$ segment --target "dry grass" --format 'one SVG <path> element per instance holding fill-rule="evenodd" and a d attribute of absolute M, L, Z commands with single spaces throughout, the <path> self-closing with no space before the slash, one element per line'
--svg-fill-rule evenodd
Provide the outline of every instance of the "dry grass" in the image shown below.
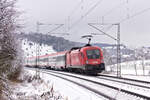
<path fill-rule="evenodd" d="M 8 76 L 8 80 L 10 80 L 12 82 L 19 83 L 23 81 L 24 80 L 19 79 L 20 74 L 21 76 L 22 71 L 22 67 L 17 68 L 15 71 L 14 71 L 9 74 Z"/>

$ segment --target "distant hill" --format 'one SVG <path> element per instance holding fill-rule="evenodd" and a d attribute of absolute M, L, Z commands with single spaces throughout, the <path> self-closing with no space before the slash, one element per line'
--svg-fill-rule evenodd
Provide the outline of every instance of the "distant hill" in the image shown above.
<path fill-rule="evenodd" d="M 20 39 L 21 38 L 29 40 L 27 41 L 32 41 L 34 43 L 45 44 L 53 47 L 54 50 L 58 52 L 61 51 L 69 50 L 73 47 L 81 47 L 85 45 L 85 43 L 75 42 L 67 40 L 62 37 L 58 37 L 49 35 L 45 35 L 34 33 L 24 34 L 26 33 L 22 33 L 18 35 Z M 144 51 L 148 51 L 147 52 L 143 52 L 143 49 L 140 49 L 140 47 L 137 51 L 136 49 L 136 58 L 135 55 L 135 51 L 123 45 L 121 45 L 121 62 L 131 61 L 136 60 L 140 60 L 144 55 L 145 57 L 145 59 L 150 59 L 150 49 L 148 48 L 144 48 Z M 118 61 L 116 60 L 117 58 L 117 51 L 116 44 L 99 43 L 93 43 L 95 44 L 91 44 L 93 45 L 101 47 L 103 50 L 104 58 L 106 65 L 109 65 L 114 64 Z"/>
<path fill-rule="evenodd" d="M 53 49 L 57 51 L 63 51 L 71 49 L 73 47 L 84 46 L 85 44 L 86 43 L 75 42 L 67 40 L 62 37 L 58 37 L 49 35 L 45 35 L 34 33 L 24 34 L 26 33 L 21 33 L 19 36 L 19 37 L 28 39 L 30 41 L 35 42 L 40 44 L 42 44 L 40 43 L 49 45 L 53 46 Z M 112 44 L 98 43 L 93 43 L 95 44 L 91 44 L 93 45 L 101 47 L 101 48 L 106 47 L 112 47 L 116 46 Z"/>

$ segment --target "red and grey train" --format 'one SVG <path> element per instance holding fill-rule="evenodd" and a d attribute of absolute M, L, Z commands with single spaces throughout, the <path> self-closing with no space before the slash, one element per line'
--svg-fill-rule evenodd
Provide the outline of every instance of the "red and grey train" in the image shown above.
<path fill-rule="evenodd" d="M 72 71 L 77 71 L 85 73 L 95 73 L 93 74 L 101 73 L 104 69 L 105 71 L 105 66 L 103 58 L 103 54 L 101 48 L 96 46 L 92 46 L 88 45 L 90 46 L 78 47 L 72 48 L 71 50 L 67 51 L 61 52 L 50 54 L 40 56 L 36 57 L 31 57 L 26 59 L 26 66 L 35 67 L 39 67 L 51 69 L 67 70 Z"/>

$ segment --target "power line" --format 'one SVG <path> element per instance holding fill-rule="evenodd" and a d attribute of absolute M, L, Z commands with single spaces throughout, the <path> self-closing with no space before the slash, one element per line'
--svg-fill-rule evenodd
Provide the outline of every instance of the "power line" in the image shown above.
<path fill-rule="evenodd" d="M 92 7 L 82 16 L 81 17 L 81 18 L 71 25 L 73 26 L 69 27 L 72 28 L 78 24 L 80 22 L 82 22 L 80 21 L 84 19 L 84 17 L 85 17 L 95 9 L 103 0 L 100 0 Z"/>
<path fill-rule="evenodd" d="M 68 16 L 68 20 L 67 18 L 68 22 L 68 30 L 70 30 L 70 22 L 71 18 L 73 15 L 80 7 L 83 2 L 83 0 L 81 0 L 73 9 Z"/>
<path fill-rule="evenodd" d="M 125 4 L 128 4 L 129 2 L 129 0 L 126 0 L 122 2 L 112 8 L 104 14 L 102 16 L 102 23 L 104 23 L 104 17 L 110 14 L 116 9 Z M 129 12 L 129 8 L 127 6 L 127 11 Z M 128 12 L 127 15 L 128 19 L 129 18 L 129 14 Z"/>
<path fill-rule="evenodd" d="M 58 29 L 64 25 L 65 24 L 56 24 L 54 25 L 59 25 L 47 33 L 50 33 Z"/>
<path fill-rule="evenodd" d="M 109 31 L 113 26 L 113 24 L 111 23 L 88 23 L 89 26 L 89 24 L 94 25 L 109 25 L 105 30 L 105 32 Z M 104 28 L 100 29 L 103 30 L 104 30 Z"/>
<path fill-rule="evenodd" d="M 81 5 L 82 4 L 82 0 L 81 0 L 73 9 L 70 13 L 68 17 L 71 17 Z"/>
<path fill-rule="evenodd" d="M 128 1 L 124 1 L 119 4 L 115 6 L 108 11 L 104 14 L 103 13 L 103 17 L 104 17 L 109 14 L 113 12 L 113 11 L 126 3 L 128 3 Z"/>
<path fill-rule="evenodd" d="M 125 21 L 135 17 L 144 13 L 150 10 L 150 8 L 147 8 L 143 9 L 143 10 L 136 13 L 130 16 L 129 17 L 129 13 L 128 12 L 127 17 L 118 22 L 119 23 L 123 23 Z M 114 9 L 116 9 L 122 5 L 124 5 L 126 2 L 128 5 L 129 1 L 127 0 L 114 7 L 109 11 L 105 13 L 102 17 L 102 20 L 104 20 L 104 17 L 109 14 L 113 12 Z M 94 24 L 100 24 L 98 23 L 91 23 Z M 129 8 L 127 8 L 127 11 L 129 11 Z M 108 23 L 107 22 L 107 24 L 108 24 Z"/>
<path fill-rule="evenodd" d="M 121 23 L 132 18 L 142 14 L 150 10 L 150 8 L 146 8 L 141 11 L 134 14 L 130 16 L 129 17 L 129 13 L 128 13 L 126 18 L 123 19 L 119 22 L 117 23 Z M 129 1 L 130 0 L 127 0 L 123 2 L 113 8 L 102 16 L 104 19 L 104 15 L 105 16 L 113 12 L 113 10 L 119 7 L 120 6 L 125 4 L 126 2 L 128 5 Z M 127 8 L 127 11 L 129 11 L 129 8 Z"/>
<path fill-rule="evenodd" d="M 143 10 L 132 15 L 126 18 L 121 20 L 119 23 L 123 23 L 125 21 L 137 16 L 142 14 L 150 10 L 150 8 L 147 8 Z"/>
<path fill-rule="evenodd" d="M 120 3 L 117 5 L 116 5 L 108 11 L 102 15 L 102 23 L 104 23 L 104 17 L 112 13 L 114 10 L 127 3 L 128 5 L 128 0 L 127 0 L 125 1 L 124 1 Z"/>
<path fill-rule="evenodd" d="M 100 29 L 89 23 L 88 25 L 99 31 L 105 35 L 111 38 L 116 41 L 117 39 L 114 37 L 108 34 Z"/>

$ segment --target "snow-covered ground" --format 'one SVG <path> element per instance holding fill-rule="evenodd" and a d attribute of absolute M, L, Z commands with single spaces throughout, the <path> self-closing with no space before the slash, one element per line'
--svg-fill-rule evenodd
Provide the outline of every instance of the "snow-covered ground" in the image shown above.
<path fill-rule="evenodd" d="M 24 74 L 23 72 L 21 80 L 23 80 L 23 82 L 15 84 L 15 85 L 13 84 L 11 88 L 13 93 L 12 94 L 11 96 L 12 100 L 67 100 L 67 95 L 66 97 L 62 95 L 60 95 L 62 94 L 58 91 L 53 90 L 55 89 L 51 80 L 49 79 L 50 80 L 46 79 L 48 80 L 43 79 L 46 77 L 41 77 L 39 78 L 35 76 L 35 72 L 33 71 L 24 70 Z"/>
<path fill-rule="evenodd" d="M 85 89 L 78 86 L 74 84 L 59 78 L 43 73 L 40 74 L 41 79 L 36 79 L 35 76 L 36 71 L 27 69 L 25 69 L 23 79 L 26 80 L 22 83 L 18 84 L 14 86 L 13 87 L 13 96 L 12 94 L 13 100 L 102 100 L 95 94 L 90 92 Z"/>
<path fill-rule="evenodd" d="M 134 79 L 146 81 L 150 81 L 150 60 L 139 60 L 135 61 L 132 61 L 121 63 L 121 77 Z M 109 75 L 113 76 L 117 76 L 117 64 L 109 66 L 106 66 L 106 71 L 110 72 Z"/>
<path fill-rule="evenodd" d="M 121 89 L 125 90 L 129 91 L 128 90 L 136 93 L 145 95 L 149 96 L 150 90 L 148 89 L 137 87 L 132 85 L 124 84 L 108 80 L 102 79 L 102 78 L 87 76 L 82 75 L 78 74 L 75 74 L 63 72 L 58 72 L 57 70 L 57 73 L 63 73 L 61 76 L 65 77 L 69 77 L 66 79 L 69 79 L 74 80 L 74 81 L 85 85 L 86 86 L 90 87 L 94 89 L 97 89 L 97 91 L 103 91 L 103 93 L 115 98 L 117 99 L 115 100 L 129 100 L 129 97 L 132 100 L 139 100 L 135 97 L 131 96 L 120 93 L 120 91 L 118 94 L 118 90 L 116 91 L 113 89 L 108 88 L 102 85 L 93 84 L 87 81 L 82 80 L 78 78 L 74 78 L 69 76 L 64 75 L 64 73 L 66 74 L 68 75 L 75 76 L 86 79 L 101 83 L 106 84 L 110 86 L 112 86 L 117 87 Z M 48 72 L 47 70 L 46 72 Z"/>
<path fill-rule="evenodd" d="M 132 61 L 121 63 L 121 74 L 130 75 L 143 75 L 150 76 L 150 60 L 140 60 L 136 61 Z M 109 66 L 106 66 L 106 70 L 108 71 L 115 72 L 116 74 L 117 70 L 117 64 Z"/>
<path fill-rule="evenodd" d="M 13 93 L 12 98 L 13 96 L 14 100 L 105 100 L 101 97 L 99 96 L 94 93 L 89 91 L 86 89 L 79 86 L 75 84 L 62 79 L 51 75 L 46 73 L 42 73 L 42 71 L 41 70 L 40 77 L 41 77 L 40 79 L 36 79 L 35 77 L 36 71 L 35 69 L 25 68 L 24 80 L 26 80 L 22 83 L 18 84 L 13 87 Z M 96 84 L 92 85 L 94 84 L 87 82 L 82 81 L 84 80 L 80 80 L 73 78 L 68 78 L 77 82 L 80 82 L 86 85 L 92 86 L 92 88 L 96 88 L 99 90 L 103 90 L 104 95 L 105 94 L 108 94 L 114 97 L 119 94 L 117 93 L 119 92 L 115 91 L 113 92 L 106 88 L 102 86 L 103 88 L 100 88 L 101 86 L 96 86 Z M 106 81 L 106 84 L 109 84 L 117 87 L 122 87 L 120 88 L 134 91 L 136 90 L 136 88 L 133 86 L 128 87 L 130 86 L 123 85 L 119 86 L 119 83 L 118 85 L 114 82 L 108 82 Z M 101 80 L 101 79 L 97 79 L 93 77 L 88 76 L 76 75 L 75 73 L 75 76 L 78 76 L 86 78 L 94 81 L 98 81 Z M 121 98 L 116 100 L 128 100 L 126 99 L 131 95 L 121 94 L 121 97 L 116 96 L 118 97 L 115 98 Z M 139 98 L 135 99 L 137 97 L 131 96 L 132 100 L 139 100 Z M 148 89 L 147 91 L 143 90 L 148 94 L 149 94 Z M 103 81 L 101 81 L 99 82 L 105 83 L 105 81 L 102 79 Z M 137 90 L 137 92 L 139 92 L 141 91 L 137 89 Z M 143 93 L 142 90 L 141 93 Z M 59 72 L 62 73 L 64 72 Z M 67 73 L 70 74 L 72 73 Z M 68 77 L 67 75 L 66 77 Z M 137 76 L 136 78 L 138 78 Z M 97 80 L 94 80 L 95 79 Z M 47 98 L 49 99 L 46 99 Z"/>

